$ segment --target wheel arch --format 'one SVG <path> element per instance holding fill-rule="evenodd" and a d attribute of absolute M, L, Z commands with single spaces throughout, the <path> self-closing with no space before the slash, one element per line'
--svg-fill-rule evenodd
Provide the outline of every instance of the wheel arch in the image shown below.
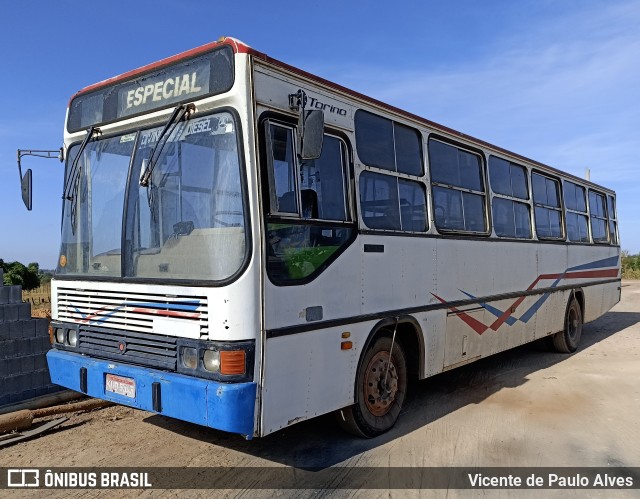
<path fill-rule="evenodd" d="M 585 296 L 584 292 L 582 288 L 575 288 L 572 292 L 573 295 L 576 299 L 577 300 L 581 310 L 582 316 L 584 319 L 585 315 Z"/>
<path fill-rule="evenodd" d="M 381 320 L 375 324 L 365 342 L 359 356 L 358 365 L 359 370 L 365 354 L 377 337 L 385 335 L 392 336 L 394 328 L 397 324 L 396 341 L 402 344 L 407 362 L 407 367 L 409 378 L 420 379 L 420 373 L 424 372 L 425 358 L 425 346 L 423 333 L 419 323 L 413 316 L 407 315 L 395 317 L 389 317 Z M 354 401 L 356 396 L 354 389 Z"/>

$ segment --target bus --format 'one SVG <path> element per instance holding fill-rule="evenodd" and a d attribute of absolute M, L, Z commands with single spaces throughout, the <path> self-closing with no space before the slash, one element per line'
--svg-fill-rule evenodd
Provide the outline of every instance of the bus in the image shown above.
<path fill-rule="evenodd" d="M 340 426 L 362 438 L 376 437 L 394 426 L 402 410 L 409 380 L 428 377 L 538 339 L 565 355 L 577 350 L 584 324 L 601 316 L 620 300 L 620 250 L 614 191 L 401 110 L 274 59 L 233 38 L 225 38 L 81 89 L 70 99 L 65 122 L 63 152 L 65 168 L 60 251 L 52 291 L 52 344 L 47 360 L 53 382 L 86 395 L 252 438 L 263 436 L 321 414 L 335 413 Z M 23 190 L 30 201 L 31 171 L 23 178 Z"/>

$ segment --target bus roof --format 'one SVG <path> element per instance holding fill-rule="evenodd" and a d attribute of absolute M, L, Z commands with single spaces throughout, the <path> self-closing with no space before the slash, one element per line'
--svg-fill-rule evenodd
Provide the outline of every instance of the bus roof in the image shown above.
<path fill-rule="evenodd" d="M 283 62 L 255 49 L 235 38 L 222 36 L 217 40 L 175 55 L 110 78 L 83 88 L 71 97 L 69 103 L 79 95 L 90 92 L 177 62 L 181 60 L 202 54 L 222 45 L 230 46 L 234 53 L 246 53 L 269 64 L 327 87 L 369 104 L 386 110 L 410 120 L 471 143 L 479 147 L 483 147 L 508 156 L 514 159 L 524 161 L 532 165 L 590 186 L 612 193 L 613 190 L 566 172 L 463 133 L 383 102 Z"/>

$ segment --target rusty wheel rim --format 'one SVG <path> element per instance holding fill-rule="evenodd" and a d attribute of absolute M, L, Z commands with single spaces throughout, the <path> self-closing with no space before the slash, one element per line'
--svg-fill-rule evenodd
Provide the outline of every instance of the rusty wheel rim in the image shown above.
<path fill-rule="evenodd" d="M 395 400 L 398 389 L 398 374 L 395 365 L 392 360 L 388 368 L 388 376 L 385 384 L 385 376 L 390 357 L 388 351 L 382 351 L 375 354 L 369 362 L 366 368 L 364 380 L 364 400 L 367 408 L 372 415 L 379 417 L 384 416 L 391 408 Z"/>

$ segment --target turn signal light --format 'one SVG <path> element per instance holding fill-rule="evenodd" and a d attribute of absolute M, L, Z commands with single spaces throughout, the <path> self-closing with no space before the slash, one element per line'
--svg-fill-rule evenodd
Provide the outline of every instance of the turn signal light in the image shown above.
<path fill-rule="evenodd" d="M 341 343 L 341 350 L 348 350 L 352 348 L 353 344 L 351 341 L 344 341 L 342 342 Z"/>
<path fill-rule="evenodd" d="M 220 353 L 220 373 L 224 375 L 241 375 L 245 373 L 246 354 L 244 350 L 226 351 L 222 350 Z"/>

